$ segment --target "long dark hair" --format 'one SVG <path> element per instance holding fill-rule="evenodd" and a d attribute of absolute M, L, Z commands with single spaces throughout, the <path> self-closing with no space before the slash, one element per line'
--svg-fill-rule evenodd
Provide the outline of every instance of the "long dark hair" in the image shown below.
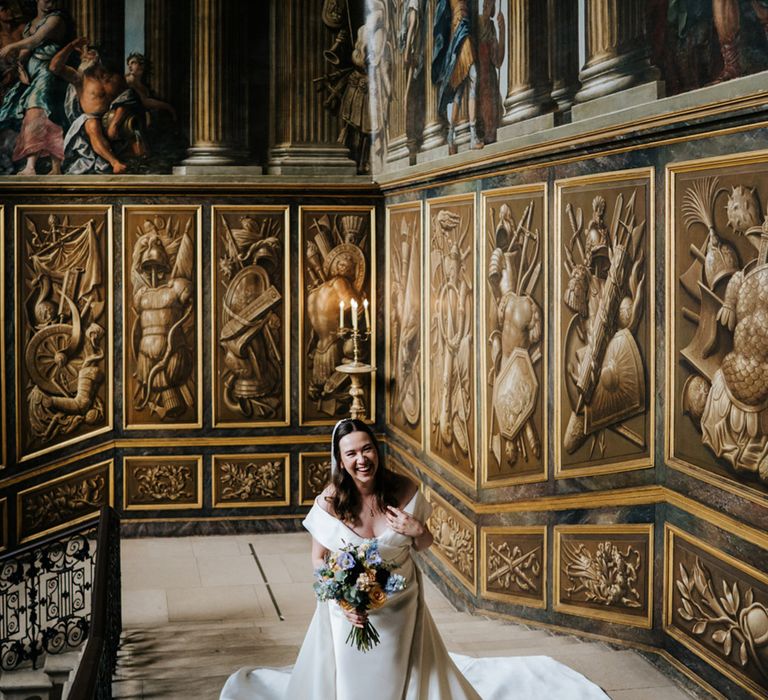
<path fill-rule="evenodd" d="M 383 512 L 387 505 L 397 506 L 396 492 L 399 481 L 398 476 L 385 468 L 378 442 L 371 428 L 362 421 L 355 419 L 347 419 L 339 423 L 336 427 L 332 444 L 332 452 L 337 464 L 337 468 L 332 476 L 331 482 L 334 487 L 334 495 L 329 498 L 337 517 L 344 521 L 354 523 L 358 522 L 362 504 L 360 493 L 354 483 L 353 479 L 343 466 L 339 445 L 341 439 L 354 432 L 363 432 L 368 435 L 378 456 L 378 466 L 374 476 L 373 493 L 376 499 L 378 509 Z"/>

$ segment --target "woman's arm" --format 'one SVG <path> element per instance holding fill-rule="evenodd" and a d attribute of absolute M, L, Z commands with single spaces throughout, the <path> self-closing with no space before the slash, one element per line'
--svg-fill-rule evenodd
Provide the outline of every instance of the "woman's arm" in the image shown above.
<path fill-rule="evenodd" d="M 313 538 L 312 543 L 312 551 L 311 556 L 314 570 L 315 569 L 321 568 L 325 563 L 326 558 L 330 551 Z"/>
<path fill-rule="evenodd" d="M 53 15 L 48 17 L 38 28 L 34 33 L 27 37 L 7 45 L 0 50 L 0 59 L 4 58 L 13 52 L 19 51 L 23 49 L 34 49 L 41 45 L 61 27 L 63 26 L 63 20 L 58 15 Z"/>

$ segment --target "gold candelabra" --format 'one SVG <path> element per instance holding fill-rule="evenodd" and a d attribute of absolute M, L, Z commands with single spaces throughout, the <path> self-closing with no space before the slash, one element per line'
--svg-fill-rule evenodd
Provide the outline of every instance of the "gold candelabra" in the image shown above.
<path fill-rule="evenodd" d="M 361 328 L 359 315 L 360 305 L 354 297 L 350 302 L 351 320 L 351 327 L 346 327 L 345 322 L 345 304 L 342 300 L 339 304 L 339 323 L 338 336 L 344 340 L 352 339 L 353 361 L 337 366 L 336 370 L 350 376 L 350 387 L 348 392 L 352 399 L 350 418 L 365 420 L 366 410 L 363 400 L 364 393 L 362 376 L 375 372 L 376 368 L 367 363 L 360 362 L 360 346 L 371 338 L 371 328 L 368 299 L 364 299 L 362 306 L 364 313 L 365 330 Z"/>

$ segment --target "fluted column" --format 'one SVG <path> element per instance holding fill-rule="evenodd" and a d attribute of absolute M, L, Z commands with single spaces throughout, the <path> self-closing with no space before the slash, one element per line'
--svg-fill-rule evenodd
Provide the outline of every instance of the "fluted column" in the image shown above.
<path fill-rule="evenodd" d="M 581 88 L 576 95 L 576 102 L 583 102 L 604 96 L 658 79 L 659 71 L 650 62 L 650 50 L 647 37 L 646 24 L 647 3 L 643 0 L 586 0 L 586 36 L 587 58 L 579 76 Z"/>
<path fill-rule="evenodd" d="M 422 150 L 428 150 L 446 143 L 446 125 L 439 115 L 438 110 L 438 90 L 432 81 L 432 59 L 434 47 L 433 29 L 434 25 L 434 0 L 427 0 L 425 16 L 425 67 L 424 72 L 425 94 L 425 125 L 423 135 Z"/>
<path fill-rule="evenodd" d="M 578 88 L 578 0 L 548 0 L 550 36 L 550 75 L 552 83 L 551 98 L 555 103 L 559 112 L 567 112 L 574 103 L 575 94 Z"/>
<path fill-rule="evenodd" d="M 407 0 L 397 0 L 395 4 L 395 11 L 394 21 L 395 29 L 389 37 L 393 47 L 392 60 L 392 101 L 387 114 L 380 115 L 383 127 L 386 131 L 387 137 L 387 161 L 396 161 L 408 155 L 406 129 L 406 116 L 411 106 L 406 103 L 407 71 L 405 66 L 404 53 L 399 43 L 399 29 L 403 11 L 403 7 Z"/>
<path fill-rule="evenodd" d="M 79 0 L 71 3 L 72 13 L 75 23 L 78 36 L 85 36 L 89 42 L 100 46 L 102 55 L 114 70 L 122 70 L 124 58 L 124 29 L 125 25 L 124 2 L 119 2 L 115 0 Z"/>
<path fill-rule="evenodd" d="M 548 47 L 547 4 L 538 0 L 510 0 L 509 5 L 508 34 L 509 38 L 508 89 L 504 105 L 503 125 L 510 124 L 551 111 L 553 105 L 550 98 L 551 84 L 548 73 Z"/>

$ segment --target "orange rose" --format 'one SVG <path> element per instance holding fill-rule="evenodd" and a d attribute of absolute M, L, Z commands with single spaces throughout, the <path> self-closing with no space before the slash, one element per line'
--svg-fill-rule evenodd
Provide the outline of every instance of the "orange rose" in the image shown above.
<path fill-rule="evenodd" d="M 378 584 L 374 585 L 369 592 L 369 596 L 370 604 L 371 609 L 376 609 L 382 607 L 386 601 L 387 597 L 386 593 L 384 592 Z"/>

